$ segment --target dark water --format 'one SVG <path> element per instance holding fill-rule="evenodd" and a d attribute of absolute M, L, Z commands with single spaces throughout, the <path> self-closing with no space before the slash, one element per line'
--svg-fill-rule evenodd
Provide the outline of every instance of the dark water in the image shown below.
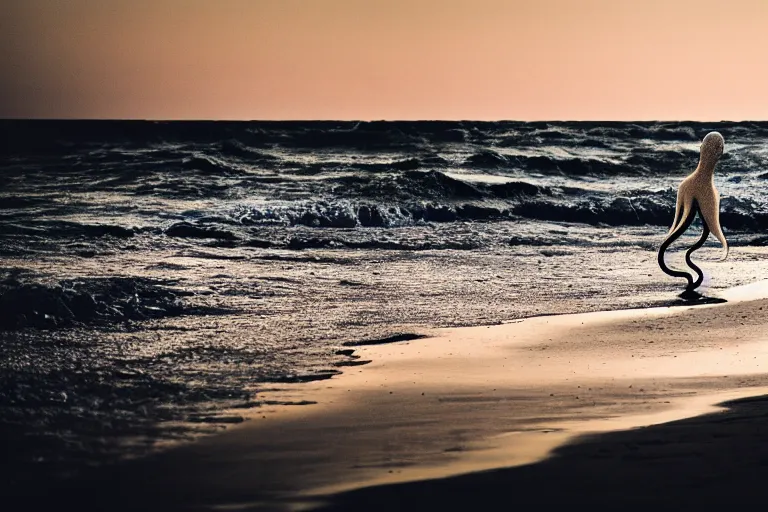
<path fill-rule="evenodd" d="M 306 123 L 18 122 L 2 122 L 3 143 L 2 193 L 4 252 L 20 251 L 29 246 L 29 236 L 62 237 L 74 235 L 123 237 L 146 232 L 180 237 L 216 239 L 229 246 L 411 248 L 476 247 L 485 241 L 442 237 L 426 241 L 412 238 L 406 229 L 386 238 L 376 229 L 462 221 L 496 222 L 513 219 L 578 222 L 594 224 L 667 226 L 678 181 L 696 166 L 699 141 L 710 130 L 720 130 L 726 138 L 726 152 L 718 168 L 717 180 L 722 192 L 722 221 L 726 229 L 762 233 L 768 225 L 766 204 L 768 123 L 506 123 L 440 122 Z M 292 226 L 358 228 L 342 234 L 320 230 L 293 233 Z"/>
<path fill-rule="evenodd" d="M 670 303 L 677 285 L 655 268 L 655 249 L 672 219 L 677 184 L 697 165 L 699 142 L 711 129 L 723 133 L 727 148 L 714 177 L 721 194 L 721 221 L 732 246 L 733 268 L 710 266 L 715 289 L 764 276 L 768 220 L 768 123 L 260 122 L 0 121 L 0 420 L 7 439 L 21 439 L 11 463 L 93 461 L 107 453 L 126 453 L 126 436 L 152 440 L 176 432 L 175 421 L 213 427 L 241 418 L 219 415 L 223 407 L 267 407 L 258 395 L 267 387 L 335 376 L 357 360 L 337 351 L 345 346 L 435 327 L 480 324 L 539 314 Z"/>

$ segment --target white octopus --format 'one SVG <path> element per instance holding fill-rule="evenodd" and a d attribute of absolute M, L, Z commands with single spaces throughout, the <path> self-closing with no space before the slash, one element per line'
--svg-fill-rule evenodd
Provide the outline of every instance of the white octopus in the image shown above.
<path fill-rule="evenodd" d="M 719 132 L 710 132 L 704 138 L 701 145 L 699 164 L 692 174 L 683 180 L 678 189 L 674 221 L 658 253 L 658 263 L 662 270 L 670 276 L 686 278 L 688 282 L 686 291 L 691 292 L 702 284 L 704 276 L 702 270 L 691 261 L 691 254 L 703 245 L 711 232 L 722 244 L 724 252 L 721 262 L 727 258 L 729 250 L 727 242 L 720 226 L 719 213 L 720 195 L 714 184 L 714 173 L 715 167 L 724 150 L 724 139 Z M 703 230 L 701 238 L 686 252 L 685 259 L 688 266 L 696 272 L 697 276 L 696 280 L 687 272 L 672 269 L 667 266 L 664 260 L 665 253 L 669 246 L 687 230 L 695 218 L 697 212 L 702 220 Z"/>

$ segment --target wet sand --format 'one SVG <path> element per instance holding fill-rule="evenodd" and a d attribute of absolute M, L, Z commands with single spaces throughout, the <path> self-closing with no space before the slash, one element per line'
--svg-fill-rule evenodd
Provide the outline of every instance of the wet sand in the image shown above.
<path fill-rule="evenodd" d="M 768 474 L 768 402 L 752 400 L 723 413 L 717 403 L 768 393 L 768 342 L 767 337 L 768 287 L 762 283 L 720 293 L 728 303 L 531 318 L 495 326 L 432 330 L 426 339 L 354 348 L 355 361 L 373 361 L 332 380 L 286 386 L 269 394 L 274 401 L 306 400 L 318 403 L 267 411 L 221 435 L 110 468 L 102 468 L 77 481 L 65 482 L 50 494 L 26 498 L 26 507 L 75 504 L 81 509 L 142 510 L 291 510 L 325 505 L 339 509 L 465 509 L 501 497 L 509 504 L 552 502 L 624 503 L 678 500 L 748 496 L 752 484 Z"/>

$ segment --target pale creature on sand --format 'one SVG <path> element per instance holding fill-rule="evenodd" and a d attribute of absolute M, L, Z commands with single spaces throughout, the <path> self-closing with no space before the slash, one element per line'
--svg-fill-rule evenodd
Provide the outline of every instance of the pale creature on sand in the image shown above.
<path fill-rule="evenodd" d="M 723 245 L 724 253 L 721 262 L 728 257 L 728 245 L 720 225 L 719 214 L 720 196 L 714 184 L 714 173 L 715 167 L 724 150 L 724 139 L 719 132 L 710 132 L 704 138 L 701 145 L 699 164 L 692 174 L 683 180 L 678 189 L 674 221 L 658 253 L 658 263 L 662 270 L 670 276 L 685 278 L 688 282 L 685 292 L 691 292 L 700 286 L 704 278 L 702 270 L 691 261 L 691 254 L 703 245 L 711 232 Z M 687 272 L 672 269 L 667 266 L 664 260 L 665 253 L 669 246 L 686 231 L 693 221 L 697 212 L 702 220 L 703 232 L 699 240 L 686 251 L 685 260 L 688 266 L 696 272 L 697 276 L 696 280 Z"/>

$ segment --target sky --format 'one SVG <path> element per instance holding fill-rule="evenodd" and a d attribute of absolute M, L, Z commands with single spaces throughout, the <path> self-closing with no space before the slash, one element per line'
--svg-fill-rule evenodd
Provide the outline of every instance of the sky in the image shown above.
<path fill-rule="evenodd" d="M 121 0 L 0 0 L 0 118 L 248 119 L 376 119 L 571 120 L 768 120 L 768 0 Z"/>

